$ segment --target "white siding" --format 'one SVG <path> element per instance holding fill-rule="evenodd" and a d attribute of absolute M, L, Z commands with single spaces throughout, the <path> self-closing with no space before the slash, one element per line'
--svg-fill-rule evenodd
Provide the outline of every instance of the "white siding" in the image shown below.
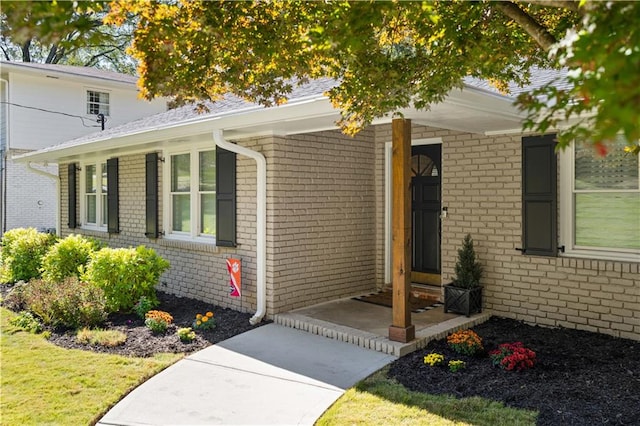
<path fill-rule="evenodd" d="M 100 130 L 96 117 L 86 114 L 86 91 L 90 89 L 110 93 L 110 115 L 107 119 L 107 128 L 166 110 L 165 102 L 160 100 L 149 102 L 138 99 L 137 90 L 133 85 L 130 89 L 114 88 L 98 79 L 94 85 L 60 79 L 9 73 L 11 103 L 84 117 L 85 126 L 79 118 L 11 105 L 10 110 L 9 127 L 10 131 L 9 148 L 27 150 L 39 149 L 92 133 Z"/>

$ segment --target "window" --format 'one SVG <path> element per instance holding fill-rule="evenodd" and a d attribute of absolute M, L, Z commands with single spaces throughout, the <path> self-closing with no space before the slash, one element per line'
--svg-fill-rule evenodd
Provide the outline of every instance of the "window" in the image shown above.
<path fill-rule="evenodd" d="M 625 140 L 621 136 L 610 146 L 609 153 L 604 157 L 600 157 L 591 147 L 584 144 L 576 144 L 561 154 L 561 217 L 562 239 L 568 254 L 588 254 L 594 257 L 628 260 L 640 260 L 640 171 L 638 156 L 624 153 Z"/>
<path fill-rule="evenodd" d="M 107 167 L 106 163 L 100 162 L 89 164 L 84 164 L 82 175 L 82 192 L 83 196 L 81 205 L 83 225 L 91 227 L 106 228 L 107 224 Z"/>
<path fill-rule="evenodd" d="M 102 114 L 109 117 L 109 93 L 87 90 L 87 115 L 95 115 Z"/>
<path fill-rule="evenodd" d="M 169 198 L 170 211 L 168 217 L 168 227 L 172 236 L 179 238 L 199 238 L 210 239 L 216 235 L 216 150 L 199 150 L 194 148 L 188 152 L 184 152 L 168 155 L 168 166 L 170 173 Z"/>

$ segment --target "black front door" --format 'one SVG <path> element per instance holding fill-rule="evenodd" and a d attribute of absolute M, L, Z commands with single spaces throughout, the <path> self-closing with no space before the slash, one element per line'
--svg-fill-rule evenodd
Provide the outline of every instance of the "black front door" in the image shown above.
<path fill-rule="evenodd" d="M 414 146 L 412 149 L 411 168 L 412 202 L 412 281 L 427 284 L 440 284 L 439 275 L 441 271 L 440 250 L 440 223 L 441 201 L 441 144 Z"/>

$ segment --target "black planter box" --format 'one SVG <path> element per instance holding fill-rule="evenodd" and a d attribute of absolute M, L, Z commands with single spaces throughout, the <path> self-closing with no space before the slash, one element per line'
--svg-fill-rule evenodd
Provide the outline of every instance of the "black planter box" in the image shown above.
<path fill-rule="evenodd" d="M 471 313 L 480 313 L 482 310 L 482 287 L 476 287 L 471 289 L 456 287 L 450 284 L 444 286 L 445 292 L 445 297 L 444 312 L 446 313 L 450 311 L 456 313 L 463 314 L 469 317 Z"/>

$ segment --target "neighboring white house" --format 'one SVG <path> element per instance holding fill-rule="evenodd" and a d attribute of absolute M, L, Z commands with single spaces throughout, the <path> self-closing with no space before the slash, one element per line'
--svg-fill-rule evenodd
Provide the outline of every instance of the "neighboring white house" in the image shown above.
<path fill-rule="evenodd" d="M 49 64 L 0 62 L 0 236 L 7 230 L 20 227 L 33 227 L 43 230 L 59 229 L 57 209 L 57 165 L 37 164 L 15 164 L 11 157 L 50 146 L 100 130 L 99 114 L 104 114 L 104 128 L 110 128 L 135 119 L 165 111 L 166 99 L 159 99 L 149 102 L 138 98 L 135 76 L 91 68 Z M 96 167 L 96 178 L 105 172 Z"/>

